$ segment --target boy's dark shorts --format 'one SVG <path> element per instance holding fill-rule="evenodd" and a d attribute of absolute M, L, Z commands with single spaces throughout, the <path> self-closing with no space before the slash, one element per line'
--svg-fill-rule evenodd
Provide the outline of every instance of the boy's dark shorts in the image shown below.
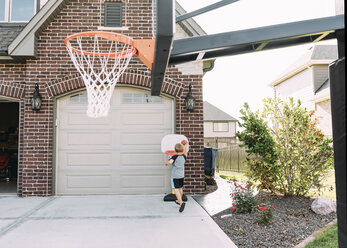
<path fill-rule="evenodd" d="M 184 184 L 184 178 L 175 179 L 174 177 L 173 182 L 174 189 L 175 188 L 183 188 Z"/>

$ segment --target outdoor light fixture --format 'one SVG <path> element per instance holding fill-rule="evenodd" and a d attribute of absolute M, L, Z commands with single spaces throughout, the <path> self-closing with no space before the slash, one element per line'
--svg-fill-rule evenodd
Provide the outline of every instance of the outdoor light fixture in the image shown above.
<path fill-rule="evenodd" d="M 196 101 L 192 94 L 192 86 L 190 83 L 189 88 L 189 90 L 187 95 L 185 99 L 186 105 L 187 112 L 188 111 L 194 111 L 195 105 L 195 101 Z"/>
<path fill-rule="evenodd" d="M 32 110 L 37 111 L 39 111 L 41 107 L 42 100 L 42 96 L 41 95 L 39 92 L 39 88 L 38 84 L 35 84 L 35 90 L 33 94 L 33 97 L 31 99 L 31 104 Z"/>

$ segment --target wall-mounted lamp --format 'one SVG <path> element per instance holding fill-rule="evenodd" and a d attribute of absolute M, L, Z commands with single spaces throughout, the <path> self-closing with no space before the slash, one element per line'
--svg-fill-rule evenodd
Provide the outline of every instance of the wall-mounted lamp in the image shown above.
<path fill-rule="evenodd" d="M 35 84 L 35 90 L 33 94 L 33 97 L 31 99 L 31 104 L 32 110 L 39 111 L 41 107 L 42 101 L 42 97 L 40 93 L 39 92 L 39 88 L 38 84 Z"/>
<path fill-rule="evenodd" d="M 194 111 L 195 105 L 196 100 L 195 99 L 192 94 L 192 86 L 190 83 L 189 88 L 189 90 L 187 95 L 185 99 L 186 105 L 187 112 L 188 111 Z"/>

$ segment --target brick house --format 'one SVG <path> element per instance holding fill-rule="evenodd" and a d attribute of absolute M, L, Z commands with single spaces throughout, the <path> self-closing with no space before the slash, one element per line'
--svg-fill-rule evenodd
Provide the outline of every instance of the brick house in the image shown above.
<path fill-rule="evenodd" d="M 187 194 L 195 194 L 204 192 L 204 165 L 203 148 L 204 144 L 203 121 L 202 76 L 211 66 L 212 61 L 190 63 L 168 67 L 160 97 L 151 97 L 150 92 L 150 71 L 138 58 L 133 57 L 128 68 L 118 82 L 112 100 L 110 113 L 107 118 L 91 119 L 85 115 L 86 107 L 86 95 L 83 81 L 72 63 L 64 45 L 64 39 L 73 33 L 94 30 L 103 30 L 116 32 L 135 38 L 152 38 L 152 0 L 106 1 L 110 3 L 121 3 L 121 22 L 111 27 L 105 27 L 104 22 L 106 5 L 101 0 L 33 0 L 22 5 L 28 16 L 20 18 L 16 12 L 14 0 L 5 0 L 5 6 L 0 6 L 5 12 L 0 14 L 0 137 L 7 137 L 0 141 L 2 152 L 8 152 L 19 160 L 15 163 L 15 189 L 7 192 L 8 182 L 0 182 L 0 193 L 15 193 L 21 196 L 38 196 L 88 194 L 163 194 L 171 192 L 170 169 L 162 164 L 168 158 L 160 152 L 160 141 L 165 134 L 178 133 L 187 136 L 190 141 L 190 154 L 186 164 L 185 187 Z M 204 34 L 203 30 L 192 20 L 187 20 L 176 26 L 175 38 Z M 35 84 L 39 84 L 39 90 L 42 95 L 42 105 L 40 111 L 32 111 L 30 101 L 35 89 Z M 197 103 L 194 112 L 186 112 L 184 99 L 188 92 L 190 83 Z M 185 12 L 177 3 L 176 8 L 177 15 Z"/>

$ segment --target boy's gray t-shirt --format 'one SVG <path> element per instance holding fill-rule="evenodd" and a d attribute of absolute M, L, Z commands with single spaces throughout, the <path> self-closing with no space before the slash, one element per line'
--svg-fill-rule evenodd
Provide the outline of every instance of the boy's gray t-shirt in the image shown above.
<path fill-rule="evenodd" d="M 172 165 L 172 177 L 173 179 L 184 178 L 184 165 L 186 160 L 186 156 L 184 155 L 175 155 L 170 158 L 174 160 L 174 161 Z"/>

